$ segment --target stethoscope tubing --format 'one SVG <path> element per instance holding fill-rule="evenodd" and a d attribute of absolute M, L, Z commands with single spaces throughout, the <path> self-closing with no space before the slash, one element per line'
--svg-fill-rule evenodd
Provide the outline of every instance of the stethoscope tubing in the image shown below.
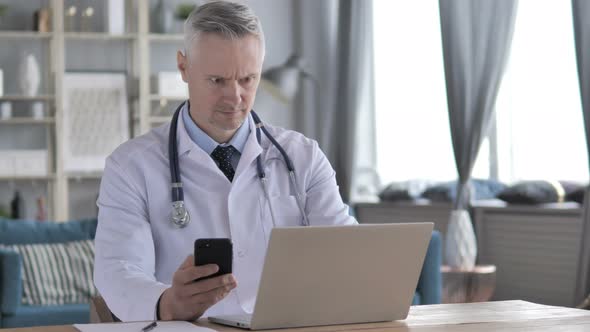
<path fill-rule="evenodd" d="M 190 215 L 184 205 L 184 193 L 180 176 L 181 172 L 178 157 L 177 136 L 178 119 L 183 107 L 189 101 L 185 101 L 179 105 L 175 111 L 171 121 L 168 146 L 171 181 L 172 207 L 172 223 L 181 228 L 186 227 L 190 221 Z M 289 175 L 289 181 L 291 185 L 295 190 L 295 196 L 299 211 L 303 217 L 305 225 L 309 226 L 310 224 L 304 209 L 303 201 L 303 196 L 298 189 L 295 170 L 293 163 L 284 149 L 268 131 L 265 127 L 259 116 L 252 110 L 250 113 L 256 125 L 256 138 L 260 146 L 263 133 L 279 151 L 283 158 Z M 265 195 L 269 205 L 273 227 L 276 227 L 276 220 L 271 198 L 269 193 L 266 174 L 262 164 L 261 155 L 258 155 L 256 160 L 257 166 L 257 172 Z"/>

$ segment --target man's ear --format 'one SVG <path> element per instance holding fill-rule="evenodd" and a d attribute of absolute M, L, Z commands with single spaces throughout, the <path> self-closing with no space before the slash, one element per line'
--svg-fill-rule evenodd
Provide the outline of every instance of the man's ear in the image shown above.
<path fill-rule="evenodd" d="M 181 75 L 184 82 L 188 83 L 188 75 L 187 71 L 188 67 L 188 59 L 186 55 L 181 52 L 183 51 L 178 50 L 177 53 L 177 67 Z"/>

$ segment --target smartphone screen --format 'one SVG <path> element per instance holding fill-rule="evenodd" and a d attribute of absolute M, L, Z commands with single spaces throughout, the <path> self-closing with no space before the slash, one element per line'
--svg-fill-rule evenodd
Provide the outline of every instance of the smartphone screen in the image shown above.
<path fill-rule="evenodd" d="M 198 279 L 196 280 L 201 280 L 214 277 L 225 274 L 232 273 L 233 252 L 231 239 L 227 238 L 209 238 L 205 239 L 196 239 L 194 246 L 195 265 L 198 266 L 210 264 L 215 264 L 219 266 L 219 271 L 213 275 Z"/>

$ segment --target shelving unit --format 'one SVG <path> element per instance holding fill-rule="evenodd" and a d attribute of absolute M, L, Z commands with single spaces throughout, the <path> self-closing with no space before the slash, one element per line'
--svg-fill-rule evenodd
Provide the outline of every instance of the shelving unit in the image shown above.
<path fill-rule="evenodd" d="M 49 32 L 45 32 L 23 31 L 0 31 L 0 38 L 5 39 L 48 39 L 52 37 L 53 37 L 53 33 Z"/>
<path fill-rule="evenodd" d="M 115 35 L 104 33 L 95 33 L 91 32 L 85 33 L 80 33 L 66 32 L 64 35 L 66 39 L 77 40 L 127 40 L 131 41 L 137 38 L 137 34 L 127 34 Z"/>
<path fill-rule="evenodd" d="M 32 181 L 45 183 L 47 187 L 48 217 L 53 220 L 61 221 L 72 220 L 70 203 L 72 199 L 71 186 L 81 184 L 94 186 L 97 191 L 102 172 L 81 173 L 67 173 L 64 168 L 64 142 L 61 133 L 65 130 L 63 90 L 65 73 L 69 70 L 66 58 L 70 44 L 92 45 L 105 42 L 105 52 L 113 45 L 124 45 L 129 51 L 126 51 L 125 70 L 128 80 L 128 106 L 130 113 L 130 132 L 132 137 L 140 135 L 150 130 L 153 126 L 169 121 L 170 117 L 152 113 L 152 107 L 170 105 L 181 102 L 181 98 L 162 97 L 154 94 L 151 85 L 152 68 L 150 64 L 150 55 L 153 45 L 166 45 L 183 42 L 183 34 L 162 34 L 150 32 L 150 1 L 140 0 L 126 0 L 126 20 L 132 23 L 124 34 L 112 34 L 101 32 L 74 32 L 64 31 L 64 16 L 66 0 L 49 0 L 47 4 L 51 7 L 51 32 L 42 33 L 30 31 L 0 31 L 0 44 L 5 40 L 10 40 L 14 43 L 24 41 L 37 41 L 48 44 L 48 61 L 40 59 L 40 63 L 47 64 L 42 71 L 50 92 L 32 97 L 16 95 L 8 95 L 0 96 L 0 102 L 7 101 L 18 103 L 43 102 L 47 113 L 45 118 L 39 119 L 28 116 L 17 115 L 8 119 L 0 119 L 0 126 L 20 126 L 26 129 L 28 125 L 32 131 L 44 125 L 47 129 L 47 143 L 49 171 L 46 176 L 0 177 L 0 182 L 9 183 L 14 187 L 14 182 Z M 175 56 L 171 56 L 169 60 L 175 62 Z M 95 2 L 94 5 L 101 6 L 102 2 Z"/>
<path fill-rule="evenodd" d="M 24 118 L 18 118 L 14 117 L 16 118 L 6 119 L 0 119 L 0 124 L 5 124 L 9 125 L 14 124 L 14 125 L 21 124 L 23 125 L 28 124 L 54 124 L 55 122 L 55 118 L 51 117 L 41 118 L 43 119 L 28 118 L 22 117 Z"/>
<path fill-rule="evenodd" d="M 3 95 L 5 96 L 0 96 L 0 100 L 6 100 L 23 101 L 27 101 L 46 100 L 51 100 L 55 99 L 55 96 L 51 95 L 45 95 L 29 96 L 9 95 Z"/>
<path fill-rule="evenodd" d="M 179 41 L 183 41 L 184 39 L 184 35 L 180 34 L 160 34 L 151 33 L 148 37 L 149 40 L 155 42 L 162 42 Z"/>

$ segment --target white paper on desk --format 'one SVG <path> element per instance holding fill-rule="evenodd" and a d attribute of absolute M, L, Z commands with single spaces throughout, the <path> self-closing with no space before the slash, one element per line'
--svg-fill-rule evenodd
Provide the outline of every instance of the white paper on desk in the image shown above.
<path fill-rule="evenodd" d="M 101 332 L 105 331 L 114 332 L 141 332 L 143 328 L 151 322 L 133 322 L 131 323 L 114 323 L 92 324 L 74 324 L 75 328 L 82 332 Z M 185 321 L 158 321 L 157 326 L 149 332 L 217 332 L 209 328 L 201 327 Z"/>

